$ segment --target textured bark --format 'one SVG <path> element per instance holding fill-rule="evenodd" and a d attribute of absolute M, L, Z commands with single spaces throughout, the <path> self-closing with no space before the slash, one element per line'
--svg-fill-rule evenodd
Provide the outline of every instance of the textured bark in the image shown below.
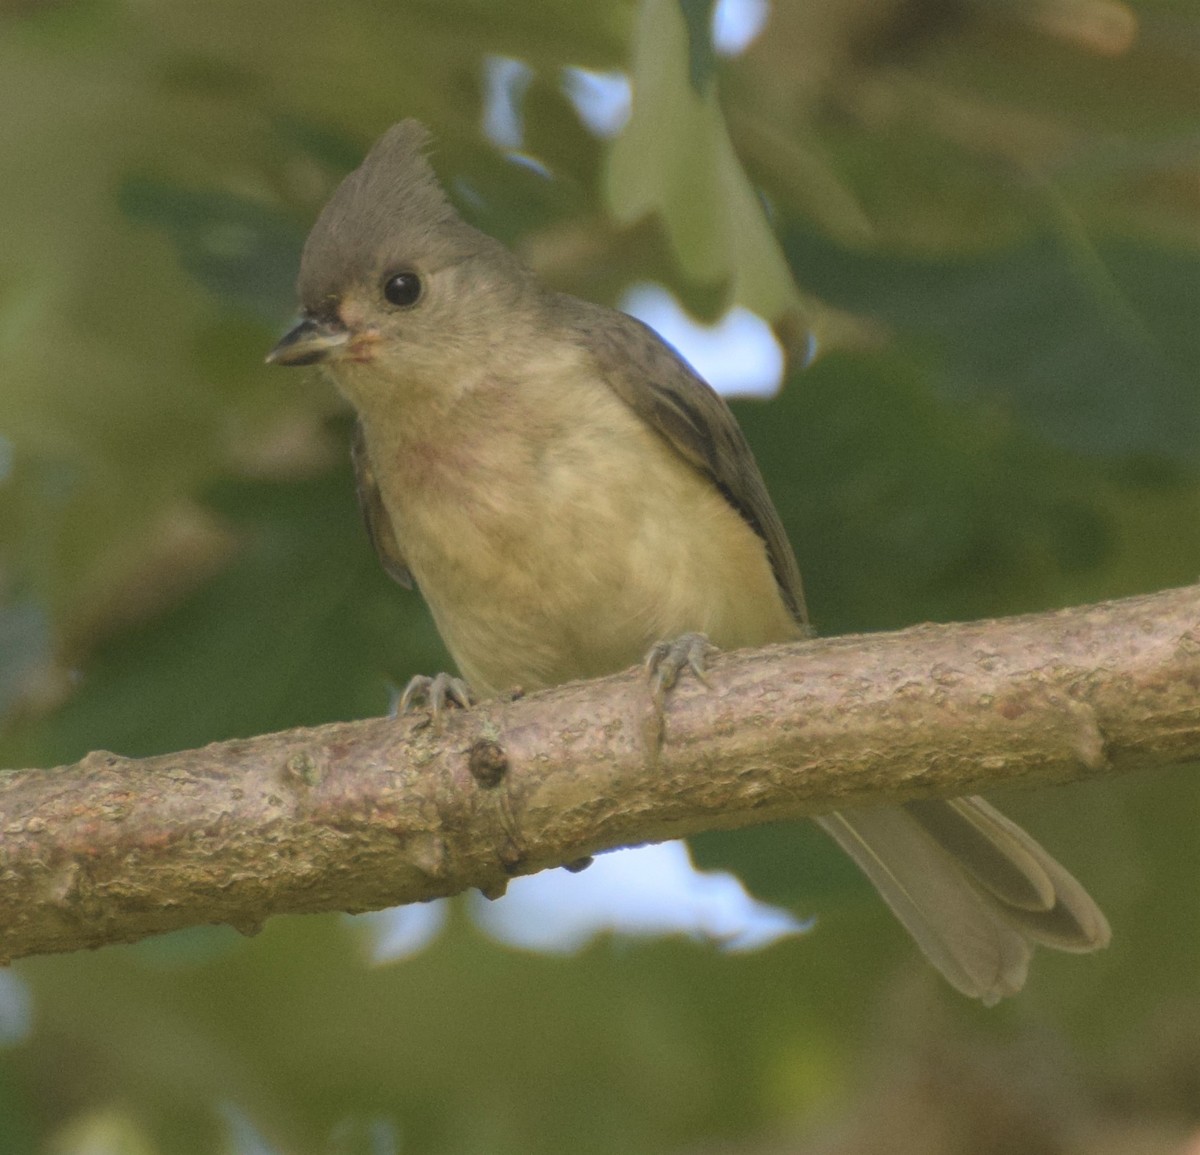
<path fill-rule="evenodd" d="M 712 663 L 710 689 L 686 677 L 668 699 L 664 745 L 648 753 L 649 711 L 643 678 L 637 671 L 451 714 L 441 736 L 417 719 L 375 719 L 283 732 L 140 760 L 97 751 L 73 766 L 0 773 L 0 953 L 6 958 L 125 942 L 180 927 L 223 921 L 249 933 L 276 913 L 369 909 L 449 895 L 473 886 L 499 896 L 510 877 L 573 861 L 606 849 L 870 804 L 1078 779 L 1200 760 L 1200 586 L 1047 614 L 959 625 L 926 625 L 891 634 L 825 639 L 719 656 Z"/>

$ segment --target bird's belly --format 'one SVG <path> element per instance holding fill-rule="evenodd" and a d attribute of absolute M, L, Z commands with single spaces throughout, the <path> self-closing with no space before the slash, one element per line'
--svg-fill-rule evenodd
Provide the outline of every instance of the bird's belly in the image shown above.
<path fill-rule="evenodd" d="M 405 559 L 463 676 L 483 695 L 519 686 L 528 690 L 617 671 L 639 661 L 652 643 L 690 631 L 704 632 L 722 649 L 796 638 L 800 632 L 783 603 L 761 539 L 706 477 L 683 460 L 604 388 L 595 393 L 587 423 L 576 412 L 558 422 L 553 436 L 534 437 L 523 432 L 544 414 L 524 415 L 522 425 L 475 436 L 455 457 L 423 462 L 419 473 L 385 468 L 383 495 Z"/>

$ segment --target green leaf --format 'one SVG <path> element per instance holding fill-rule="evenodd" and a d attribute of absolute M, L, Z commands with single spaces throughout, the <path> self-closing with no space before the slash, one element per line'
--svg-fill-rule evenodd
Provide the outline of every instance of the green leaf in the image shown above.
<path fill-rule="evenodd" d="M 45 609 L 35 602 L 26 600 L 0 606 L 0 719 L 4 719 L 14 707 L 18 705 L 29 691 L 31 681 L 40 672 L 48 668 L 53 660 L 52 636 Z"/>
<path fill-rule="evenodd" d="M 711 33 L 712 15 L 716 0 L 678 0 L 686 25 L 688 38 L 688 78 L 693 91 L 699 96 L 703 96 L 714 76 L 716 64 L 716 57 Z"/>
<path fill-rule="evenodd" d="M 279 210 L 223 192 L 190 189 L 164 181 L 137 177 L 126 180 L 118 194 L 120 210 L 133 220 L 164 229 L 170 237 L 187 272 L 226 305 L 235 305 L 271 324 L 295 311 L 295 283 L 304 236 L 304 228 Z"/>
<path fill-rule="evenodd" d="M 414 673 L 446 668 L 448 664 L 420 598 L 386 579 L 366 541 L 347 469 L 332 476 L 297 484 L 228 483 L 210 492 L 210 500 L 232 524 L 242 544 L 234 564 L 170 613 L 103 646 L 92 659 L 78 693 L 53 719 L 21 735 L 22 760 L 51 764 L 72 760 L 98 746 L 135 756 L 200 745 L 213 740 L 388 711 L 390 690 Z"/>
<path fill-rule="evenodd" d="M 799 295 L 760 202 L 735 153 L 712 84 L 700 95 L 688 84 L 688 30 L 676 0 L 644 0 L 635 36 L 632 70 L 635 94 L 630 122 L 611 148 L 605 180 L 605 196 L 612 214 L 622 225 L 632 225 L 650 213 L 660 217 L 684 274 L 693 281 L 728 284 L 728 303 L 739 303 L 771 321 L 801 306 Z"/>
<path fill-rule="evenodd" d="M 791 231 L 786 242 L 790 259 L 824 300 L 879 319 L 940 353 L 930 378 L 946 397 L 994 408 L 1070 450 L 1112 459 L 1131 456 L 1160 457 L 1194 468 L 1200 461 L 1200 331 L 1188 322 L 1193 287 L 1200 282 L 1200 254 L 1174 251 L 1153 243 L 1114 239 L 1083 250 L 1060 235 L 1043 235 L 1025 243 L 975 257 L 935 260 L 839 251 L 811 234 Z"/>

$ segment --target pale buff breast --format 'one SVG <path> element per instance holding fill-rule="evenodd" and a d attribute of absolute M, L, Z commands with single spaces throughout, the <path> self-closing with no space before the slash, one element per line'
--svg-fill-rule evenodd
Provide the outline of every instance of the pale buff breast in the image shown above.
<path fill-rule="evenodd" d="M 600 381 L 577 375 L 568 389 L 555 386 L 553 376 L 527 374 L 518 390 L 510 384 L 484 384 L 464 397 L 435 439 L 386 448 L 368 442 L 402 550 L 452 655 L 467 680 L 482 694 L 518 686 L 528 689 L 615 671 L 637 662 L 653 642 L 689 631 L 705 632 L 721 648 L 765 644 L 799 635 L 780 597 L 762 541 L 710 482 L 675 453 Z"/>

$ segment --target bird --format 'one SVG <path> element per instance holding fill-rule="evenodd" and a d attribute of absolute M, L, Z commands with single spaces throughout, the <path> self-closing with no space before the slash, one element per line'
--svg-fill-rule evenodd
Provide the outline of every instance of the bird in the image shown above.
<path fill-rule="evenodd" d="M 429 162 L 430 136 L 421 123 L 407 118 L 389 128 L 331 194 L 304 243 L 298 280 L 300 317 L 266 358 L 278 366 L 320 365 L 358 415 L 351 453 L 368 536 L 387 574 L 404 586 L 419 588 L 459 674 L 413 680 L 405 704 L 423 696 L 432 708 L 613 673 L 647 659 L 659 695 L 687 666 L 701 674 L 710 648 L 737 649 L 805 638 L 810 631 L 798 563 L 748 443 L 726 402 L 652 329 L 623 312 L 550 289 L 504 244 L 460 218 Z M 1070 952 L 1091 952 L 1109 943 L 1110 924 L 1081 884 L 1028 834 L 980 797 L 966 797 L 831 813 L 816 820 L 867 876 L 931 963 L 954 988 L 989 1005 L 1022 989 L 1035 944 Z"/>

